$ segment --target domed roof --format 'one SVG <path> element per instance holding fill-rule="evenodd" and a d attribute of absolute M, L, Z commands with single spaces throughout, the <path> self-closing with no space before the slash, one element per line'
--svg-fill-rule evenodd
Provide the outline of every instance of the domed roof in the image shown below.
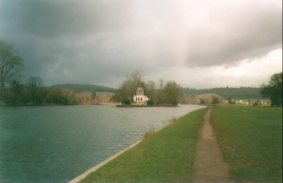
<path fill-rule="evenodd" d="M 136 95 L 144 95 L 144 91 L 142 87 L 138 87 L 136 91 Z"/>

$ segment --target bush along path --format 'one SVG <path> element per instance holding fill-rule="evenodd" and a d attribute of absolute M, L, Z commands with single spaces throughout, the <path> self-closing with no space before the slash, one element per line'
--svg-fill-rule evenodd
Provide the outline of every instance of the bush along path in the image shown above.
<path fill-rule="evenodd" d="M 194 183 L 206 183 L 213 182 L 211 183 L 218 182 L 220 183 L 225 182 L 229 182 L 229 168 L 227 163 L 225 163 L 222 155 L 219 149 L 216 139 L 215 135 L 214 135 L 212 126 L 210 123 L 210 116 L 211 110 L 212 109 L 208 110 L 203 119 L 203 124 L 199 132 L 198 138 L 196 146 L 196 152 L 194 164 Z"/>

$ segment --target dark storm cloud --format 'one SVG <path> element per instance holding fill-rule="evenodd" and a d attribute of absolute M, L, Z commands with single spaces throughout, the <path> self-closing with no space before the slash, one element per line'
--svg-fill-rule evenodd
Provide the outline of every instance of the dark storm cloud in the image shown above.
<path fill-rule="evenodd" d="M 2 8 L 6 14 L 4 12 L 4 17 L 1 21 L 6 21 L 6 23 L 12 24 L 9 28 L 17 29 L 24 34 L 31 34 L 35 36 L 46 38 L 51 38 L 53 39 L 62 36 L 88 34 L 86 33 L 104 31 L 108 29 L 115 29 L 123 27 L 123 21 L 117 21 L 117 17 L 123 18 L 120 16 L 126 12 L 127 6 L 123 4 L 115 3 L 116 1 L 113 2 L 109 5 L 102 2 L 104 1 L 69 1 L 65 0 L 61 1 L 49 0 L 50 1 L 38 0 L 39 1 L 29 0 L 24 1 L 20 0 L 13 0 L 11 1 L 4 1 Z M 125 12 L 120 12 L 124 10 Z M 126 17 L 124 17 L 126 22 Z"/>
<path fill-rule="evenodd" d="M 46 84 L 65 83 L 89 83 L 100 84 L 120 82 L 121 78 L 135 70 L 139 70 L 146 76 L 175 66 L 200 67 L 206 67 L 223 65 L 227 66 L 235 64 L 244 59 L 251 59 L 260 57 L 275 49 L 282 48 L 282 4 L 275 1 L 205 1 L 173 1 L 167 0 L 147 1 L 137 0 L 133 1 L 127 0 L 118 1 L 114 0 L 85 0 L 81 1 L 67 0 L 58 1 L 52 0 L 47 1 L 41 0 L 0 0 L 0 38 L 13 45 L 25 61 L 25 78 L 34 75 L 42 77 Z"/>
<path fill-rule="evenodd" d="M 124 4 L 117 4 L 114 2 L 110 5 L 106 4 L 101 1 L 84 1 L 84 3 L 72 1 L 4 1 L 1 6 L 2 14 L 1 22 L 4 26 L 3 34 L 6 39 L 16 48 L 25 59 L 26 67 L 26 74 L 44 75 L 56 74 L 58 78 L 69 77 L 70 73 L 77 74 L 75 78 L 83 76 L 88 72 L 90 76 L 97 76 L 108 65 L 104 62 L 113 62 L 114 59 L 119 61 L 119 57 L 122 43 L 117 43 L 121 45 L 113 46 L 114 51 L 104 45 L 111 42 L 114 36 L 119 37 L 115 32 L 123 28 L 124 21 L 127 21 L 127 16 L 123 16 L 124 12 L 120 12 L 128 7 Z M 115 66 L 115 62 L 109 65 Z M 115 45 L 119 40 L 115 40 Z M 117 21 L 118 16 L 121 20 Z M 90 69 L 87 72 L 85 68 Z M 116 51 L 117 46 L 120 48 Z"/>

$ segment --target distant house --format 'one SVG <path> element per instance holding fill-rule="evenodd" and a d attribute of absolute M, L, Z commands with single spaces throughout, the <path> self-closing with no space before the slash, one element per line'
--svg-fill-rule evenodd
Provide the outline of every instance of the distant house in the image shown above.
<path fill-rule="evenodd" d="M 144 92 L 143 88 L 139 87 L 138 87 L 136 91 L 136 95 L 133 96 L 133 104 L 136 105 L 147 105 L 147 101 L 149 100 L 147 96 L 143 94 L 145 93 Z"/>

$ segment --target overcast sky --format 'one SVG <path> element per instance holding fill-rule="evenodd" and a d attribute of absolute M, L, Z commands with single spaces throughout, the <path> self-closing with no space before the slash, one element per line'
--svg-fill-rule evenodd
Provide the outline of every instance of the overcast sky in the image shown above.
<path fill-rule="evenodd" d="M 145 81 L 152 80 L 156 82 L 161 78 L 175 81 L 184 87 L 197 88 L 228 87 L 236 87 L 247 86 L 258 87 L 263 83 L 267 84 L 271 75 L 282 71 L 282 0 L 153 0 L 45 0 L 0 0 L 0 38 L 13 46 L 20 56 L 24 58 L 25 67 L 22 74 L 24 83 L 31 76 L 38 76 L 42 78 L 45 85 L 70 83 L 85 84 L 93 84 L 117 88 L 125 78 L 125 76 L 137 71 L 141 73 Z"/>

